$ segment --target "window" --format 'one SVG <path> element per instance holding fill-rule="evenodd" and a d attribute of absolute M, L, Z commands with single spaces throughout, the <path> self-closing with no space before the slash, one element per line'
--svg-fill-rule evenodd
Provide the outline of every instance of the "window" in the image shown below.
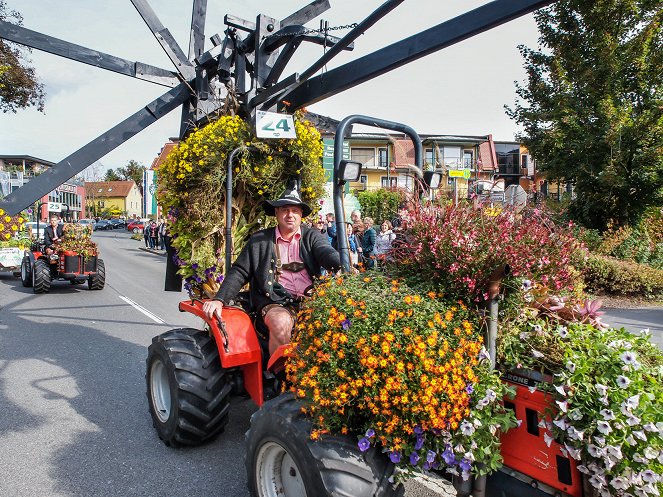
<path fill-rule="evenodd" d="M 464 150 L 463 153 L 463 167 L 467 169 L 472 169 L 474 165 L 473 162 L 473 151 L 471 150 Z"/>
<path fill-rule="evenodd" d="M 110 187 L 109 189 L 108 187 L 108 192 L 111 192 L 112 191 L 112 187 Z"/>
<path fill-rule="evenodd" d="M 444 146 L 443 149 L 444 162 L 445 166 L 449 169 L 461 169 L 461 147 Z"/>
<path fill-rule="evenodd" d="M 102 187 L 101 189 L 100 187 L 98 190 L 98 193 L 102 193 L 103 191 Z"/>
<path fill-rule="evenodd" d="M 500 143 L 496 143 L 495 147 L 498 165 L 500 174 L 515 175 L 520 175 L 520 155 L 519 144 Z"/>
<path fill-rule="evenodd" d="M 392 177 L 394 176 L 387 178 L 386 176 L 382 176 L 384 177 L 381 177 L 381 187 L 386 188 L 396 188 L 398 185 L 398 177 Z"/>
<path fill-rule="evenodd" d="M 385 148 L 379 148 L 378 151 L 378 163 L 379 167 L 383 168 L 387 168 L 388 166 L 388 150 Z"/>
<path fill-rule="evenodd" d="M 375 149 L 371 148 L 351 148 L 351 160 L 356 161 L 361 163 L 365 166 L 374 167 L 375 165 Z"/>
<path fill-rule="evenodd" d="M 424 162 L 432 166 L 435 165 L 435 160 L 434 151 L 431 147 L 430 149 L 425 149 Z"/>
<path fill-rule="evenodd" d="M 360 178 L 360 183 L 364 184 L 365 186 L 367 183 L 367 175 L 361 175 Z"/>

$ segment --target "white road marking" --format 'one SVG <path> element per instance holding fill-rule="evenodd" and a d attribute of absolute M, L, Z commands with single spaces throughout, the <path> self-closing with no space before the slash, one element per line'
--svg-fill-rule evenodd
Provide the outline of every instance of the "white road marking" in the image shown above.
<path fill-rule="evenodd" d="M 154 321 L 159 324 L 165 324 L 165 321 L 162 320 L 157 316 L 146 309 L 125 296 L 119 295 L 120 300 L 121 299 L 145 315 Z"/>

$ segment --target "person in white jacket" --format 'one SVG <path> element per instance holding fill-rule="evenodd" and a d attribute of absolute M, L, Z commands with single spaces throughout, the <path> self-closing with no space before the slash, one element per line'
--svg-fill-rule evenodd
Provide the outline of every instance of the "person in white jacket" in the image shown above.
<path fill-rule="evenodd" d="M 392 243 L 396 237 L 392 230 L 392 225 L 390 221 L 382 221 L 380 232 L 376 235 L 375 250 L 375 254 L 378 256 L 386 254 L 392 247 Z"/>

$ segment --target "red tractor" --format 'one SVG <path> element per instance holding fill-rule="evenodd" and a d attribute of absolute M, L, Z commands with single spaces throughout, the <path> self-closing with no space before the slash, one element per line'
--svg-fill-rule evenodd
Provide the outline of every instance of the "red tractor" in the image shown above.
<path fill-rule="evenodd" d="M 26 250 L 21 265 L 21 282 L 24 287 L 32 287 L 35 294 L 46 293 L 50 290 L 52 281 L 59 280 L 68 280 L 72 284 L 80 284 L 87 281 L 89 290 L 102 290 L 105 285 L 105 266 L 103 260 L 96 255 L 85 256 L 71 250 L 62 250 L 46 255 L 44 244 L 38 239 L 32 245 L 30 250 Z M 37 221 L 37 232 L 39 232 L 39 221 Z"/>
<path fill-rule="evenodd" d="M 267 360 L 267 343 L 258 338 L 247 302 L 240 298 L 239 306 L 224 306 L 221 321 L 207 320 L 202 311 L 203 301 L 195 299 L 179 303 L 180 311 L 192 313 L 205 321 L 204 329 L 181 328 L 168 331 L 154 338 L 148 350 L 146 378 L 150 412 L 159 437 L 170 447 L 197 445 L 213 439 L 223 431 L 228 421 L 231 396 L 246 392 L 260 409 L 252 416 L 250 429 L 247 434 L 247 452 L 246 463 L 250 493 L 257 497 L 283 495 L 287 497 L 341 495 L 384 497 L 402 495 L 404 491 L 402 485 L 395 486 L 389 481 L 395 466 L 385 454 L 374 448 L 362 453 L 357 446 L 356 438 L 349 436 L 331 436 L 316 441 L 310 440 L 311 420 L 301 412 L 302 403 L 291 394 L 278 394 L 283 378 L 285 345 L 281 347 Z M 342 182 L 357 181 L 361 172 L 361 163 L 338 160 L 334 168 L 334 193 L 339 245 L 342 266 L 349 270 L 349 257 L 342 202 Z M 418 148 L 418 164 L 421 169 L 421 140 L 411 128 L 395 123 L 352 115 L 339 125 L 336 136 L 343 136 L 345 126 L 354 121 L 401 131 L 411 136 Z M 226 243 L 226 268 L 230 265 L 230 246 Z M 232 186 L 232 175 L 228 173 L 227 182 Z M 231 153 L 228 171 L 233 171 Z M 228 210 L 226 219 L 232 219 Z"/>

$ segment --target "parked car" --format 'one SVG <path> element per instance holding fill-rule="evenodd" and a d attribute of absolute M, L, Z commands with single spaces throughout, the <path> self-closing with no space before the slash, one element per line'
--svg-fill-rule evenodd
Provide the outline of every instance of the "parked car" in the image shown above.
<path fill-rule="evenodd" d="M 79 218 L 78 223 L 85 226 L 89 226 L 93 229 L 91 230 L 96 230 L 96 221 L 93 219 L 80 219 Z"/>
<path fill-rule="evenodd" d="M 134 233 L 139 233 L 143 231 L 145 226 L 145 222 L 141 221 L 133 221 L 128 224 L 127 224 L 126 228 L 128 231 L 132 231 Z"/>
<path fill-rule="evenodd" d="M 112 225 L 113 229 L 120 229 L 125 227 L 125 221 L 121 219 L 111 219 L 110 222 Z"/>
<path fill-rule="evenodd" d="M 113 226 L 110 220 L 103 219 L 96 222 L 96 229 L 99 230 L 112 230 Z"/>

